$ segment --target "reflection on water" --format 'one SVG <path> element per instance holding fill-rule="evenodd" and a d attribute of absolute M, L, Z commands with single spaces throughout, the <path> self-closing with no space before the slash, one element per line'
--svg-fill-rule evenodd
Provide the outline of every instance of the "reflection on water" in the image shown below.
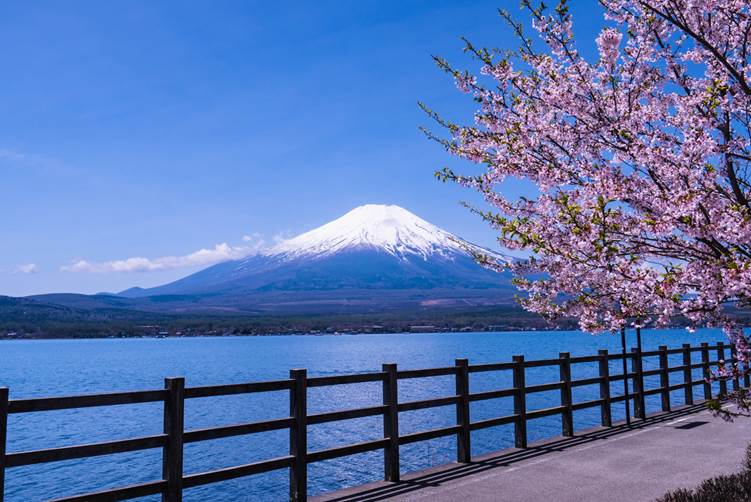
<path fill-rule="evenodd" d="M 594 355 L 598 349 L 621 350 L 618 336 L 592 336 L 576 332 L 522 332 L 512 333 L 394 334 L 343 336 L 293 336 L 175 339 L 30 341 L 0 341 L 0 386 L 11 387 L 11 399 L 43 396 L 161 388 L 165 376 L 185 376 L 187 387 L 286 378 L 290 368 L 307 368 L 309 377 L 380 370 L 382 362 L 397 363 L 401 369 L 452 366 L 455 358 L 468 358 L 471 364 L 510 361 L 513 354 L 523 354 L 528 360 L 555 357 L 563 350 L 575 355 Z M 9 452 L 101 441 L 161 433 L 162 404 L 148 404 L 12 415 L 9 422 Z M 41 500 L 160 478 L 161 450 L 146 451 L 9 469 L 5 483 L 8 501 Z M 185 473 L 194 473 L 288 454 L 288 431 L 276 431 L 185 445 Z M 190 429 L 276 418 L 288 415 L 288 395 L 284 392 L 196 399 L 186 401 L 186 428 Z M 309 468 L 309 488 L 311 495 L 382 478 L 382 452 L 373 452 L 312 464 Z M 185 500 L 229 500 L 278 501 L 287 498 L 287 470 L 186 490 Z M 309 426 L 309 449 L 313 451 L 382 437 L 382 419 L 378 416 Z M 309 413 L 381 405 L 380 382 L 309 389 Z M 449 437 L 401 447 L 402 473 L 455 460 L 455 438 Z M 404 401 L 454 395 L 454 380 L 451 376 L 399 381 L 399 400 Z M 455 424 L 455 408 L 446 407 L 400 413 L 400 432 L 404 434 Z M 643 332 L 645 351 L 664 344 L 672 348 L 687 343 L 724 341 L 721 331 L 702 330 L 692 334 L 682 329 Z M 513 446 L 513 426 L 507 425 L 472 433 L 472 453 L 479 454 Z M 513 414 L 511 397 L 472 403 L 472 421 Z M 511 372 L 507 372 L 470 374 L 470 392 L 511 387 Z M 530 441 L 560 434 L 559 416 L 530 420 L 528 430 Z M 527 385 L 558 381 L 558 368 L 528 368 Z M 558 390 L 528 395 L 529 410 L 559 405 Z M 600 424 L 599 407 L 575 412 L 574 419 L 576 430 Z M 573 379 L 597 376 L 597 363 L 572 365 Z M 598 386 L 574 388 L 574 402 L 600 398 Z M 647 397 L 647 411 L 660 410 L 660 395 Z M 659 387 L 659 376 L 645 378 L 645 388 Z M 614 406 L 614 421 L 624 417 L 623 406 Z M 675 404 L 682 404 L 682 390 L 671 393 Z M 682 365 L 681 355 L 671 356 L 671 365 Z M 614 382 L 612 395 L 621 394 L 621 383 Z M 657 357 L 645 364 L 645 370 L 657 366 Z M 620 373 L 620 363 L 611 363 L 611 373 Z M 671 383 L 680 383 L 681 373 L 673 373 Z"/>

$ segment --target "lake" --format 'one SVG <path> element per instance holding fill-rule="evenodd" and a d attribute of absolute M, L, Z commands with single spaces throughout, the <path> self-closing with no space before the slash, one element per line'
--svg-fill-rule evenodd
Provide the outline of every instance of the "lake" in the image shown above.
<path fill-rule="evenodd" d="M 470 333 L 400 334 L 141 339 L 0 341 L 0 386 L 9 386 L 11 399 L 73 394 L 162 388 L 164 376 L 185 376 L 186 387 L 288 378 L 290 368 L 307 368 L 310 377 L 380 370 L 382 363 L 397 363 L 400 369 L 452 366 L 455 358 L 468 358 L 471 364 L 511 361 L 512 355 L 523 354 L 528 360 L 555 357 L 563 350 L 576 355 L 595 355 L 598 349 L 620 350 L 620 337 L 612 335 L 593 336 L 577 332 Z M 162 404 L 146 404 L 10 415 L 8 452 L 111 440 L 162 433 Z M 84 493 L 93 490 L 159 479 L 161 474 L 161 450 L 138 452 L 8 469 L 6 479 L 6 500 L 23 502 Z M 277 431 L 190 444 L 185 446 L 185 474 L 287 455 L 288 431 Z M 186 430 L 289 416 L 287 392 L 186 400 Z M 184 491 L 185 501 L 282 501 L 288 498 L 288 472 L 283 470 Z M 383 454 L 379 451 L 309 465 L 309 492 L 315 494 L 382 478 Z M 309 451 L 382 438 L 382 418 L 370 417 L 309 427 Z M 308 408 L 310 413 L 382 404 L 380 382 L 309 389 Z M 402 473 L 455 460 L 455 438 L 449 437 L 401 447 Z M 643 343 L 646 351 L 660 346 L 678 347 L 683 343 L 726 341 L 720 330 L 700 330 L 695 333 L 679 330 L 644 330 Z M 400 413 L 400 433 L 405 434 L 455 424 L 454 406 Z M 454 395 L 453 376 L 399 381 L 399 401 Z M 473 455 L 513 446 L 513 425 L 473 432 Z M 472 404 L 472 421 L 514 413 L 510 397 Z M 511 386 L 511 372 L 471 374 L 471 393 Z M 559 416 L 531 420 L 527 428 L 530 441 L 560 434 Z M 529 410 L 559 405 L 558 390 L 527 396 Z M 599 407 L 575 412 L 574 421 L 576 430 L 599 425 Z M 527 384 L 558 381 L 557 368 L 528 368 Z M 574 402 L 599 398 L 597 385 L 574 389 Z M 597 375 L 596 363 L 573 365 L 573 379 Z M 647 397 L 647 412 L 660 410 L 660 395 Z M 624 418 L 623 406 L 614 405 L 614 420 Z M 622 383 L 613 382 L 612 395 L 621 394 Z M 681 390 L 672 394 L 674 404 L 682 404 Z M 620 373 L 620 362 L 611 363 L 611 373 Z M 658 386 L 659 381 L 647 378 L 645 388 Z M 681 365 L 680 354 L 671 365 Z M 631 333 L 629 346 L 636 345 Z"/>

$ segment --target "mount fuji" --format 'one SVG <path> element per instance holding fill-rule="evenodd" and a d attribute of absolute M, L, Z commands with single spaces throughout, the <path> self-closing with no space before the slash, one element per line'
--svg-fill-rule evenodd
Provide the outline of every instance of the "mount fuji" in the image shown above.
<path fill-rule="evenodd" d="M 515 290 L 508 274 L 499 274 L 477 264 L 472 254 L 479 253 L 501 261 L 509 258 L 468 242 L 395 205 L 364 205 L 354 209 L 338 219 L 246 258 L 218 264 L 171 283 L 149 289 L 133 288 L 119 293 L 118 297 L 131 299 L 160 310 L 183 311 L 189 310 L 251 312 L 333 312 L 372 311 L 413 307 L 467 306 L 511 304 Z"/>

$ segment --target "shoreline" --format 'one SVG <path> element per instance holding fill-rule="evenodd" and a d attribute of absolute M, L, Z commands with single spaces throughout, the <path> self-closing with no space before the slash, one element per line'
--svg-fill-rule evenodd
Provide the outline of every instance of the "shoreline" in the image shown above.
<path fill-rule="evenodd" d="M 223 334 L 211 333 L 183 335 L 155 335 L 151 334 L 120 336 L 113 335 L 67 336 L 44 335 L 40 336 L 14 336 L 0 335 L 0 341 L 57 340 L 116 339 L 174 339 L 197 338 L 226 338 L 300 336 L 310 337 L 331 336 L 393 335 L 445 334 L 465 333 L 470 334 L 493 333 L 503 334 L 509 333 L 546 332 L 570 332 L 581 331 L 576 329 L 552 328 L 547 329 L 527 328 L 518 328 L 505 330 L 458 330 L 420 331 L 396 331 L 360 332 L 354 331 L 332 332 L 277 332 L 255 333 L 227 333 Z M 677 328 L 664 328 L 668 329 L 679 329 Z"/>
<path fill-rule="evenodd" d="M 551 327 L 547 329 L 527 328 L 521 328 L 502 330 L 451 330 L 429 331 L 390 331 L 368 332 L 345 331 L 341 332 L 279 332 L 257 333 L 226 333 L 222 334 L 210 333 L 183 335 L 158 335 L 150 334 L 123 336 L 103 336 L 99 335 L 85 336 L 0 336 L 0 342 L 17 341 L 64 340 L 116 340 L 139 339 L 185 339 L 208 338 L 247 338 L 270 337 L 313 337 L 346 336 L 350 337 L 374 335 L 427 335 L 478 334 L 492 333 L 501 335 L 508 334 L 547 333 L 584 333 L 578 329 L 572 329 Z M 686 326 L 671 326 L 663 328 L 647 328 L 656 331 L 686 329 Z M 700 330 L 716 330 L 721 332 L 721 328 L 704 327 Z M 607 333 L 590 335 L 595 336 L 607 335 Z"/>

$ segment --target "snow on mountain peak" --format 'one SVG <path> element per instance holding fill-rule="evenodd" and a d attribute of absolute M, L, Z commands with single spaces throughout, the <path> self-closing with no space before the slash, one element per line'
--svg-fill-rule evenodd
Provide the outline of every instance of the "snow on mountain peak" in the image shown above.
<path fill-rule="evenodd" d="M 341 217 L 322 226 L 276 245 L 267 251 L 267 255 L 306 256 L 326 256 L 348 249 L 368 247 L 385 251 L 396 256 L 417 255 L 424 258 L 436 254 L 443 255 L 453 252 L 467 253 L 463 245 L 474 247 L 397 205 L 381 205 L 369 204 L 355 208 Z"/>

